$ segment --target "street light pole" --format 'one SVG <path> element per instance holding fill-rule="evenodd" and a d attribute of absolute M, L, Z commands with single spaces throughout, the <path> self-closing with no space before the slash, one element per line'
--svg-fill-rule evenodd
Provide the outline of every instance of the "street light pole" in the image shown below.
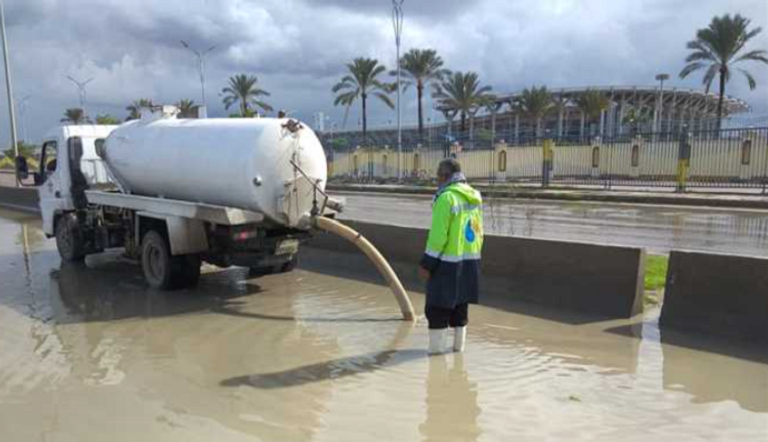
<path fill-rule="evenodd" d="M 17 105 L 19 109 L 20 118 L 21 122 L 22 140 L 28 142 L 27 130 L 26 123 L 26 102 L 33 96 L 29 95 L 25 95 L 21 100 L 19 100 Z"/>
<path fill-rule="evenodd" d="M 86 87 L 88 83 L 90 83 L 93 79 L 93 77 L 83 82 L 77 80 L 70 76 L 66 77 L 71 81 L 78 87 L 80 100 L 80 108 L 82 109 L 84 117 L 87 121 L 88 116 L 86 107 L 87 99 Z"/>
<path fill-rule="evenodd" d="M 397 74 L 397 134 L 398 156 L 398 180 L 402 181 L 402 169 L 401 165 L 402 161 L 402 120 L 401 97 L 401 61 L 400 56 L 401 38 L 403 26 L 403 11 L 402 6 L 405 0 L 392 0 L 393 4 L 393 25 L 394 29 L 396 46 Z"/>
<path fill-rule="evenodd" d="M 656 75 L 655 79 L 660 82 L 659 91 L 659 95 L 657 107 L 655 114 L 654 123 L 654 132 L 659 132 L 661 127 L 663 108 L 663 86 L 664 82 L 670 78 L 669 74 L 662 73 L 657 75 Z"/>
<path fill-rule="evenodd" d="M 201 86 L 202 114 L 198 116 L 202 118 L 207 117 L 207 110 L 205 86 L 205 56 L 215 49 L 217 46 L 215 45 L 202 52 L 199 51 L 193 48 L 186 42 L 182 40 L 181 42 L 182 46 L 186 48 L 196 56 L 197 60 Z"/>
<path fill-rule="evenodd" d="M 11 141 L 15 157 L 19 156 L 18 148 L 18 144 L 16 128 L 15 111 L 13 101 L 12 82 L 9 55 L 9 51 L 6 33 L 4 6 L 4 0 L 0 0 L 0 32 L 2 36 L 5 74 L 9 112 L 10 128 Z M 16 181 L 17 188 L 20 184 L 17 170 L 15 183 Z"/>

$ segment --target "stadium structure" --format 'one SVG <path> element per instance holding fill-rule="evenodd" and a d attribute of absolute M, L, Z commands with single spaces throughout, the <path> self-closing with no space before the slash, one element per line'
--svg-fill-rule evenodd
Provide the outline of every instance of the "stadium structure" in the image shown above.
<path fill-rule="evenodd" d="M 490 137 L 497 141 L 504 140 L 509 143 L 526 142 L 538 137 L 569 138 L 576 139 L 599 136 L 607 138 L 629 136 L 639 133 L 660 132 L 676 132 L 684 129 L 692 132 L 718 129 L 717 110 L 719 94 L 692 89 L 631 86 L 609 86 L 573 88 L 550 89 L 555 105 L 542 121 L 542 128 L 536 133 L 536 122 L 521 113 L 518 105 L 522 92 L 494 94 L 494 100 L 490 105 L 478 108 L 472 118 L 467 118 L 465 134 L 460 132 L 460 116 L 456 109 L 438 106 L 434 108 L 443 115 L 446 122 L 427 125 L 421 137 L 413 124 L 403 128 L 403 146 L 410 148 L 418 144 L 427 145 L 444 142 L 445 138 L 458 139 L 472 138 L 477 140 Z M 394 145 L 397 133 L 393 126 L 382 128 L 371 128 L 365 141 L 358 130 L 336 131 L 337 142 L 345 141 L 351 145 Z M 578 105 L 580 97 L 593 91 L 601 93 L 607 100 L 608 106 L 598 118 L 588 118 Z M 743 100 L 729 96 L 725 96 L 723 117 L 735 121 L 734 116 L 751 111 L 750 106 Z M 324 138 L 329 138 L 329 133 L 324 133 Z"/>
<path fill-rule="evenodd" d="M 565 137 L 594 135 L 615 136 L 625 135 L 631 131 L 666 132 L 679 130 L 685 125 L 691 131 L 716 129 L 719 94 L 690 89 L 673 88 L 665 90 L 655 87 L 625 87 L 597 87 L 554 89 L 550 91 L 555 103 L 554 110 L 542 120 L 543 131 L 550 136 Z M 475 128 L 492 128 L 513 134 L 524 134 L 533 132 L 535 123 L 520 112 L 518 104 L 522 92 L 497 95 L 492 105 L 478 111 L 474 124 Z M 595 121 L 591 121 L 579 107 L 579 98 L 593 91 L 597 91 L 607 98 L 608 106 Z M 744 101 L 727 95 L 724 100 L 724 117 L 750 111 L 750 106 Z M 454 124 L 457 120 L 456 109 L 438 107 L 448 121 Z"/>

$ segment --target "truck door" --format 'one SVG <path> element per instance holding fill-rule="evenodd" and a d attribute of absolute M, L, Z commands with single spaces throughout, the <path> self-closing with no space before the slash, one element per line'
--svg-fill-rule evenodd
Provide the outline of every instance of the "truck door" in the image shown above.
<path fill-rule="evenodd" d="M 43 229 L 46 234 L 51 235 L 55 235 L 53 222 L 56 213 L 64 208 L 65 204 L 63 199 L 60 166 L 61 160 L 58 155 L 59 151 L 58 141 L 54 139 L 44 142 L 41 153 L 40 160 L 40 170 L 35 179 L 38 189 L 41 213 L 43 218 Z"/>

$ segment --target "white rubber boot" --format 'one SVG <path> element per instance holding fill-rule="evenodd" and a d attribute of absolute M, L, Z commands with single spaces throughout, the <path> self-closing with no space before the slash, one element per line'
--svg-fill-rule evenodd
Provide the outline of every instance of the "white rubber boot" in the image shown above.
<path fill-rule="evenodd" d="M 453 345 L 454 352 L 463 352 L 465 347 L 466 335 L 466 326 L 461 327 L 456 327 L 454 331 L 455 336 L 454 341 L 454 347 Z"/>
<path fill-rule="evenodd" d="M 446 342 L 446 329 L 429 329 L 429 341 L 428 352 L 430 355 L 434 355 L 441 354 L 445 352 Z"/>

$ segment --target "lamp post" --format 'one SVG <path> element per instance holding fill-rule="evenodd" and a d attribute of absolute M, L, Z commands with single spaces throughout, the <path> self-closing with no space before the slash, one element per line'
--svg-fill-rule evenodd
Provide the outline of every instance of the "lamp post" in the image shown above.
<path fill-rule="evenodd" d="M 201 93 L 202 105 L 200 109 L 200 113 L 198 116 L 201 118 L 207 118 L 207 110 L 205 88 L 205 56 L 215 49 L 216 45 L 212 46 L 205 51 L 201 52 L 193 48 L 186 42 L 182 40 L 181 42 L 182 46 L 194 54 L 197 59 L 201 86 Z"/>
<path fill-rule="evenodd" d="M 3 50 L 5 73 L 7 93 L 9 113 L 11 142 L 13 147 L 15 157 L 19 155 L 18 148 L 18 144 L 16 128 L 15 111 L 13 101 L 12 83 L 9 56 L 9 51 L 6 33 L 4 7 L 4 0 L 0 0 L 0 32 L 2 35 Z M 16 181 L 17 188 L 20 184 L 17 170 L 15 183 Z"/>
<path fill-rule="evenodd" d="M 87 120 L 88 116 L 86 106 L 87 96 L 86 92 L 86 88 L 87 84 L 94 80 L 91 78 L 85 81 L 79 81 L 74 78 L 68 75 L 67 78 L 74 83 L 77 87 L 79 92 L 80 108 L 82 109 L 84 118 Z"/>
<path fill-rule="evenodd" d="M 405 0 L 392 0 L 393 6 L 393 26 L 395 35 L 397 70 L 397 135 L 398 157 L 398 180 L 402 181 L 402 169 L 401 165 L 402 159 L 402 124 L 401 95 L 401 65 L 400 54 L 401 38 L 403 26 L 403 11 L 402 6 Z"/>
<path fill-rule="evenodd" d="M 25 95 L 21 100 L 19 100 L 17 105 L 19 110 L 20 117 L 21 123 L 22 136 L 22 140 L 26 142 L 28 141 L 26 122 L 26 117 L 25 119 L 26 111 L 26 102 L 33 96 L 29 95 Z"/>
<path fill-rule="evenodd" d="M 670 78 L 669 74 L 662 73 L 657 75 L 656 75 L 655 79 L 660 82 L 659 89 L 659 93 L 656 112 L 655 113 L 653 126 L 654 132 L 659 132 L 662 120 L 663 106 L 663 86 L 664 82 Z"/>

